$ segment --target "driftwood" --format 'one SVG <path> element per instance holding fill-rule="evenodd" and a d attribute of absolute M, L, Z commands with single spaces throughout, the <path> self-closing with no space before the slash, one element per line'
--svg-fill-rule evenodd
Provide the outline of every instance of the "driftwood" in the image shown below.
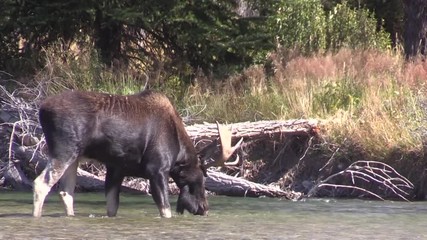
<path fill-rule="evenodd" d="M 251 140 L 274 138 L 283 139 L 290 136 L 299 135 L 316 135 L 318 131 L 318 121 L 313 119 L 296 119 L 294 120 L 280 121 L 276 120 L 268 121 L 246 122 L 235 123 L 231 125 L 232 127 L 232 140 L 237 141 L 242 138 L 246 141 Z M 212 142 L 218 138 L 218 134 L 217 125 L 213 123 L 205 123 L 201 124 L 196 124 L 186 127 L 187 132 L 194 141 L 196 146 L 203 145 Z"/>
<path fill-rule="evenodd" d="M 413 194 L 414 189 L 414 185 L 407 179 L 390 166 L 382 162 L 372 161 L 356 161 L 342 171 L 331 175 L 325 179 L 320 181 L 311 189 L 307 195 L 307 197 L 314 197 L 321 190 L 327 188 L 333 191 L 339 189 L 345 189 L 354 191 L 358 194 L 364 194 L 382 200 L 385 198 L 381 196 L 386 196 L 389 198 L 396 198 L 409 201 L 407 198 Z M 336 182 L 335 179 L 339 179 L 337 184 Z M 374 186 L 373 188 L 369 186 Z"/>
<path fill-rule="evenodd" d="M 276 186 L 269 186 L 230 176 L 221 172 L 213 171 L 211 170 L 207 172 L 209 176 L 206 180 L 206 189 L 220 195 L 235 196 L 240 196 L 257 197 L 261 196 L 274 197 L 280 197 L 290 199 L 299 199 L 302 195 L 301 193 L 290 191 L 285 191 Z"/>

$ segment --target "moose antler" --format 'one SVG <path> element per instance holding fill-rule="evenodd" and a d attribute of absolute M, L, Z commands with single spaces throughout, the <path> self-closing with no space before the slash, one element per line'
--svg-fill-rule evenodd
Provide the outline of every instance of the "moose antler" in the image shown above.
<path fill-rule="evenodd" d="M 205 159 L 209 159 L 212 160 L 205 164 L 205 167 L 208 168 L 214 166 L 234 166 L 238 164 L 240 160 L 238 155 L 235 161 L 231 162 L 226 162 L 232 155 L 241 145 L 243 141 L 243 137 L 235 144 L 237 145 L 232 146 L 232 129 L 227 126 L 224 126 L 216 122 L 219 135 L 220 147 L 220 152 L 215 151 L 218 147 L 218 140 L 213 141 L 213 142 L 199 152 L 200 156 Z"/>

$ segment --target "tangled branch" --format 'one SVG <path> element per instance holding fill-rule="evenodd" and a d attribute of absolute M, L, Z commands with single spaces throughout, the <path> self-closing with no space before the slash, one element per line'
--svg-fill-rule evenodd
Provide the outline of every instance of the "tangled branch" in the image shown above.
<path fill-rule="evenodd" d="M 374 161 L 365 161 L 361 160 L 353 163 L 344 170 L 334 174 L 321 181 L 310 190 L 307 196 L 310 197 L 314 197 L 321 188 L 331 187 L 335 189 L 343 188 L 348 189 L 358 190 L 379 199 L 384 200 L 384 198 L 379 194 L 367 189 L 367 184 L 371 184 L 375 185 L 377 190 L 384 189 L 384 194 L 389 191 L 390 191 L 397 197 L 406 201 L 410 201 L 406 198 L 411 195 L 414 185 L 407 179 L 390 166 L 382 162 Z M 338 177 L 350 179 L 350 184 L 337 184 L 331 183 Z"/>

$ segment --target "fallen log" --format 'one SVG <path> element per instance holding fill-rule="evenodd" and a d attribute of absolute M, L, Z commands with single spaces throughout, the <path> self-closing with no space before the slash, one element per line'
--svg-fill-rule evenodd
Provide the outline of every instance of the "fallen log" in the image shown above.
<path fill-rule="evenodd" d="M 286 137 L 298 135 L 303 136 L 310 136 L 317 135 L 319 130 L 318 125 L 318 120 L 312 119 L 292 119 L 287 121 L 278 120 L 274 120 L 251 122 L 243 122 L 230 124 L 231 127 L 232 139 L 235 142 L 242 138 L 246 141 L 250 140 L 265 139 L 283 139 Z M 206 142 L 209 143 L 219 138 L 217 125 L 214 123 L 205 123 L 201 124 L 196 124 L 185 127 L 190 137 L 194 141 L 197 148 L 203 147 Z"/>
<path fill-rule="evenodd" d="M 221 195 L 247 197 L 258 197 L 262 196 L 273 197 L 281 197 L 289 199 L 299 199 L 302 195 L 299 193 L 291 191 L 285 191 L 275 186 L 269 186 L 249 181 L 241 178 L 237 178 L 220 172 L 209 170 L 208 173 L 208 177 L 206 180 L 206 189 L 217 194 Z"/>
<path fill-rule="evenodd" d="M 21 190 L 29 190 L 32 188 L 32 184 L 30 180 L 26 177 L 24 173 L 21 169 L 19 165 L 12 162 L 9 162 L 7 168 L 4 173 L 4 179 L 6 183 L 11 185 L 14 189 Z"/>

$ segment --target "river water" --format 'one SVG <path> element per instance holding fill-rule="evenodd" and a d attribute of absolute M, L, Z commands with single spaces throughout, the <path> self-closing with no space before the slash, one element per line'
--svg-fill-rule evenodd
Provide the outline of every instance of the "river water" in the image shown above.
<path fill-rule="evenodd" d="M 214 196 L 209 197 L 210 208 L 209 216 L 175 215 L 170 219 L 161 219 L 151 197 L 137 194 L 122 194 L 118 217 L 114 218 L 105 218 L 105 201 L 102 193 L 77 193 L 75 205 L 76 217 L 65 217 L 62 203 L 56 195 L 49 196 L 44 208 L 44 216 L 40 219 L 31 218 L 32 202 L 32 193 L 0 192 L 0 239 L 356 239 L 427 239 L 427 202 L 405 202 L 323 199 L 311 199 L 297 202 L 270 198 L 245 198 Z M 171 205 L 176 207 L 176 198 L 172 196 Z"/>

